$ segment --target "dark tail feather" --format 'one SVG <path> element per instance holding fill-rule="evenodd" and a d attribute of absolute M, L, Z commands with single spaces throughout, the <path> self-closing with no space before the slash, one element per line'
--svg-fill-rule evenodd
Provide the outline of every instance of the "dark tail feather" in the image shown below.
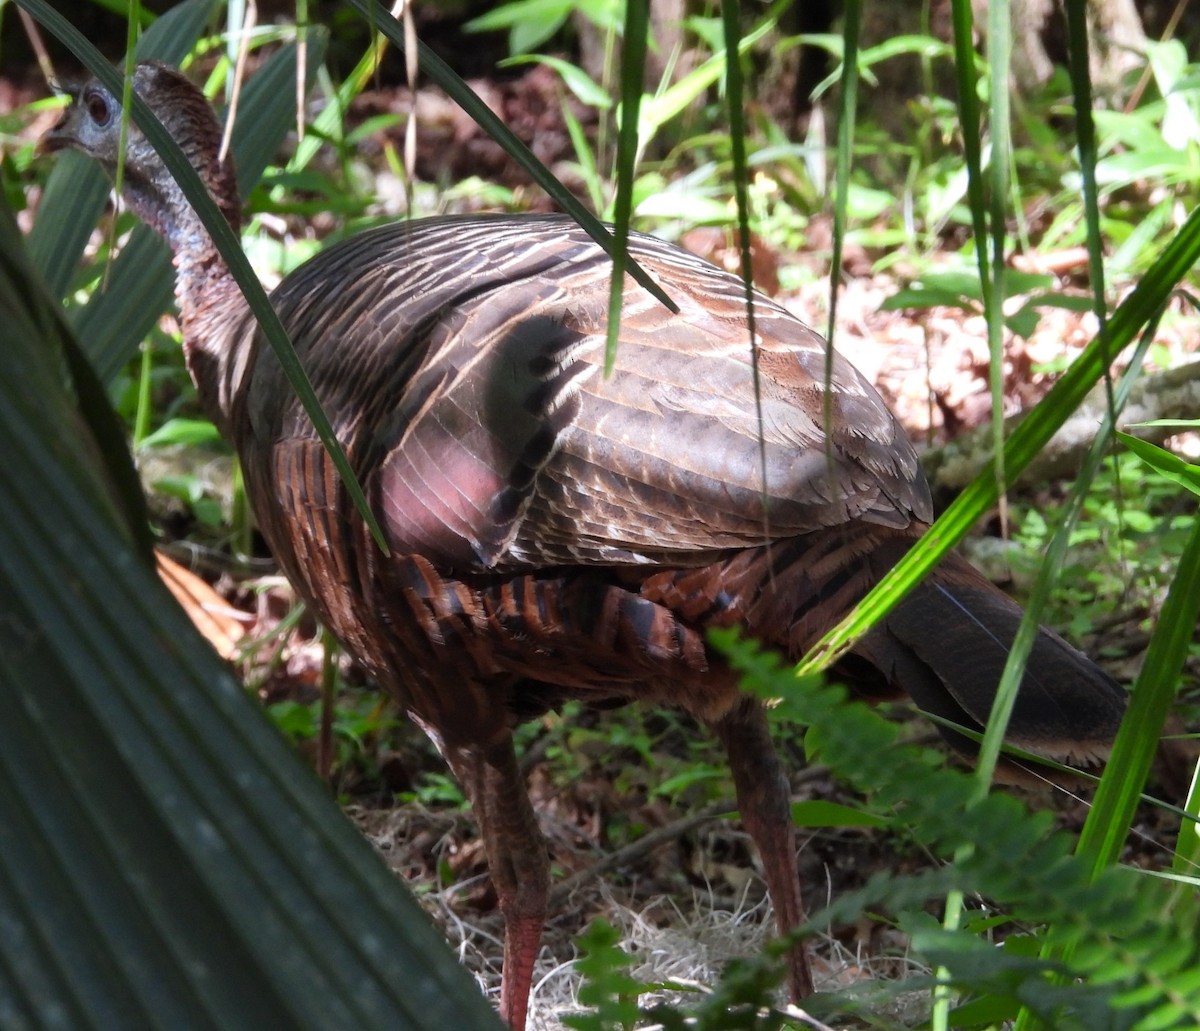
<path fill-rule="evenodd" d="M 781 648 L 797 661 L 910 550 L 926 527 L 919 524 L 900 529 L 859 522 L 778 542 L 769 549 L 746 549 L 715 565 L 673 572 L 644 581 L 642 592 L 651 599 L 694 621 L 725 625 L 736 621 L 752 635 Z M 960 557 L 951 553 L 900 605 L 860 641 L 834 671 L 866 698 L 876 700 L 906 694 L 931 715 L 978 732 L 987 719 L 1022 615 L 1022 609 Z M 1087 658 L 1049 630 L 1041 629 L 1033 645 L 1005 738 L 1012 746 L 1081 768 L 1096 765 L 1107 755 L 1125 709 L 1126 692 Z M 973 739 L 938 725 L 953 747 L 969 755 L 978 751 Z"/>
<path fill-rule="evenodd" d="M 903 689 L 927 712 L 973 729 L 980 730 L 987 718 L 1022 615 L 1020 607 L 960 558 L 952 555 L 855 648 L 890 684 Z M 1091 661 L 1050 630 L 1041 627 L 1031 651 L 1006 736 L 1007 742 L 1025 750 L 1076 766 L 1094 766 L 1106 756 L 1125 709 L 1126 692 Z M 943 731 L 957 749 L 974 752 L 974 742 L 952 731 Z"/>

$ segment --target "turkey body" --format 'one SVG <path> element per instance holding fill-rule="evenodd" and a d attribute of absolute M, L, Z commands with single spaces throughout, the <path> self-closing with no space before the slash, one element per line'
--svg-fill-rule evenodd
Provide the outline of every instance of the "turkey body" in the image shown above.
<path fill-rule="evenodd" d="M 706 626 L 740 624 L 799 655 L 845 608 L 802 611 L 784 564 L 802 563 L 809 548 L 792 542 L 813 530 L 906 528 L 929 517 L 929 501 L 913 452 L 876 393 L 837 355 L 826 393 L 824 341 L 777 305 L 757 297 L 762 443 L 741 283 L 700 260 L 651 238 L 635 236 L 630 251 L 682 308 L 676 316 L 639 288 L 631 287 L 614 369 L 603 373 L 610 264 L 596 245 L 566 217 L 473 217 L 418 220 L 369 232 L 337 245 L 284 281 L 272 297 L 386 535 L 392 558 L 378 555 L 272 353 L 245 321 L 230 330 L 257 343 L 228 390 L 228 417 L 262 528 L 292 578 L 338 636 L 384 680 L 398 684 L 410 706 L 450 744 L 472 742 L 482 726 L 499 730 L 566 697 L 640 699 L 679 705 L 710 721 L 726 714 L 738 699 L 735 684 L 703 641 Z M 792 609 L 778 626 L 776 594 Z M 451 666 L 462 687 L 446 691 Z"/>
<path fill-rule="evenodd" d="M 604 372 L 610 262 L 574 223 L 560 216 L 478 216 L 425 219 L 382 227 L 330 247 L 286 278 L 271 297 L 388 541 L 388 553 L 376 547 L 211 239 L 140 132 L 130 129 L 124 195 L 174 248 L 186 360 L 206 409 L 239 453 L 255 514 L 273 552 L 306 602 L 434 739 L 473 802 L 506 928 L 500 1014 L 521 1028 L 546 911 L 549 862 L 513 751 L 513 726 L 570 698 L 607 703 L 634 700 L 683 708 L 711 726 L 726 748 L 744 822 L 758 847 L 781 931 L 803 921 L 788 790 L 760 706 L 739 694 L 735 677 L 705 640 L 708 628 L 735 626 L 795 660 L 845 614 L 927 529 L 931 505 L 913 450 L 875 390 L 821 338 L 775 302 L 755 293 L 753 333 L 740 280 L 671 245 L 635 233 L 629 251 L 680 308 L 675 314 L 627 278 L 614 367 Z M 1022 612 L 966 563 L 951 555 L 857 646 L 845 670 L 871 698 L 906 692 L 929 712 L 973 729 L 985 721 Z M 1010 741 L 1052 757 L 1089 765 L 1102 756 L 1124 712 L 1122 689 L 1056 635 L 1042 629 L 1033 647 L 1008 731 Z M 133 85 L 180 143 L 232 224 L 240 208 L 230 167 L 218 157 L 220 127 L 201 93 L 171 68 L 143 63 Z M 95 81 L 80 89 L 45 146 L 77 148 L 113 169 L 120 141 L 118 101 Z M 813 991 L 804 949 L 796 945 L 787 956 L 793 997 Z"/>

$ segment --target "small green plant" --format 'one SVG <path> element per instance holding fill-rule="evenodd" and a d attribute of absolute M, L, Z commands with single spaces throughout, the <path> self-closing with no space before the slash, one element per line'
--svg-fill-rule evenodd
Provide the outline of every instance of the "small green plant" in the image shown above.
<path fill-rule="evenodd" d="M 461 809 L 466 810 L 468 803 L 462 788 L 454 778 L 448 774 L 436 772 L 426 772 L 421 778 L 419 784 L 410 792 L 401 792 L 396 799 L 401 804 L 413 802 L 429 807 Z"/>
<path fill-rule="evenodd" d="M 486 32 L 506 29 L 509 33 L 509 49 L 512 54 L 526 53 L 548 41 L 564 27 L 571 15 L 579 14 L 604 32 L 617 32 L 621 23 L 621 4 L 616 0 L 514 0 L 473 19 L 465 27 L 468 32 Z"/>
<path fill-rule="evenodd" d="M 361 783 L 372 785 L 378 783 L 380 759 L 400 722 L 393 707 L 376 692 L 342 689 L 338 693 L 332 716 L 333 751 L 330 778 L 334 784 Z M 320 732 L 321 701 L 306 702 L 286 699 L 268 705 L 267 710 L 275 724 L 292 742 L 306 751 L 314 745 Z M 431 788 L 418 794 L 424 802 L 433 799 L 458 805 L 464 804 L 461 792 L 456 786 L 453 792 Z"/>
<path fill-rule="evenodd" d="M 180 474 L 160 477 L 153 482 L 152 486 L 155 491 L 174 498 L 185 503 L 198 522 L 206 528 L 214 529 L 224 524 L 224 514 L 220 501 L 210 495 L 208 487 L 201 478 L 193 474 Z"/>
<path fill-rule="evenodd" d="M 940 306 L 957 308 L 970 315 L 983 314 L 984 294 L 977 269 L 965 263 L 961 268 L 930 270 L 896 292 L 881 305 L 881 310 L 889 311 Z M 1036 329 L 1040 316 L 1040 309 L 1046 307 L 1064 307 L 1073 310 L 1087 310 L 1091 300 L 1085 296 L 1064 295 L 1051 276 L 1011 271 L 1005 277 L 1006 298 L 1026 297 L 1020 308 L 1005 316 L 1005 325 L 1016 336 L 1026 338 Z"/>
<path fill-rule="evenodd" d="M 563 1022 L 576 1031 L 632 1031 L 639 1014 L 637 999 L 649 987 L 639 983 L 628 974 L 633 959 L 619 946 L 620 937 L 615 928 L 603 919 L 597 919 L 578 940 L 582 953 L 577 965 L 585 981 L 579 992 L 580 1002 L 592 1008 L 590 1013 L 566 1017 Z"/>
<path fill-rule="evenodd" d="M 657 991 L 687 991 L 687 987 L 673 983 L 642 983 L 629 974 L 634 959 L 620 947 L 620 934 L 603 919 L 597 919 L 578 940 L 582 955 L 577 965 L 584 978 L 578 1000 L 592 1009 L 587 1013 L 565 1017 L 563 1023 L 577 1031 L 629 1031 L 646 1023 L 671 1031 L 776 1031 L 785 1027 L 801 1029 L 812 1025 L 795 1023 L 773 1005 L 783 979 L 783 966 L 772 956 L 749 961 L 733 961 L 710 994 L 698 997 L 694 1005 L 675 1002 L 639 1007 L 638 997 Z"/>
<path fill-rule="evenodd" d="M 1116 454 L 1104 464 L 1083 504 L 1084 517 L 1072 528 L 1064 576 L 1052 595 L 1046 617 L 1080 640 L 1098 626 L 1111 621 L 1117 608 L 1140 614 L 1148 624 L 1153 622 L 1184 547 L 1195 513 L 1183 503 L 1177 483 L 1128 452 Z M 1015 498 L 1010 519 L 1013 531 L 1012 567 L 1020 580 L 1032 577 L 1054 531 L 1056 525 L 1047 518 L 1043 506 Z"/>

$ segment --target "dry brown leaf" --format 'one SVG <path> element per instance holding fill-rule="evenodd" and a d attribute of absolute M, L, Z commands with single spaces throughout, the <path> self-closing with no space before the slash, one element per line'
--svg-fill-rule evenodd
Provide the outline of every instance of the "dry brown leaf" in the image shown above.
<path fill-rule="evenodd" d="M 157 565 L 160 577 L 200 632 L 210 643 L 221 657 L 227 660 L 234 658 L 245 629 L 242 622 L 243 616 L 202 579 L 161 552 L 156 550 Z"/>

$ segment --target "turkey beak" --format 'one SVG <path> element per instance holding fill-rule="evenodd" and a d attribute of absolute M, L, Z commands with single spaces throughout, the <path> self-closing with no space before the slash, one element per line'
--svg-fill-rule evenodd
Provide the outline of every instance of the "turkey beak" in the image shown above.
<path fill-rule="evenodd" d="M 80 107 L 76 98 L 72 96 L 71 102 L 54 125 L 41 136 L 36 145 L 35 152 L 40 155 L 53 153 L 78 146 L 77 126 L 80 115 Z"/>

